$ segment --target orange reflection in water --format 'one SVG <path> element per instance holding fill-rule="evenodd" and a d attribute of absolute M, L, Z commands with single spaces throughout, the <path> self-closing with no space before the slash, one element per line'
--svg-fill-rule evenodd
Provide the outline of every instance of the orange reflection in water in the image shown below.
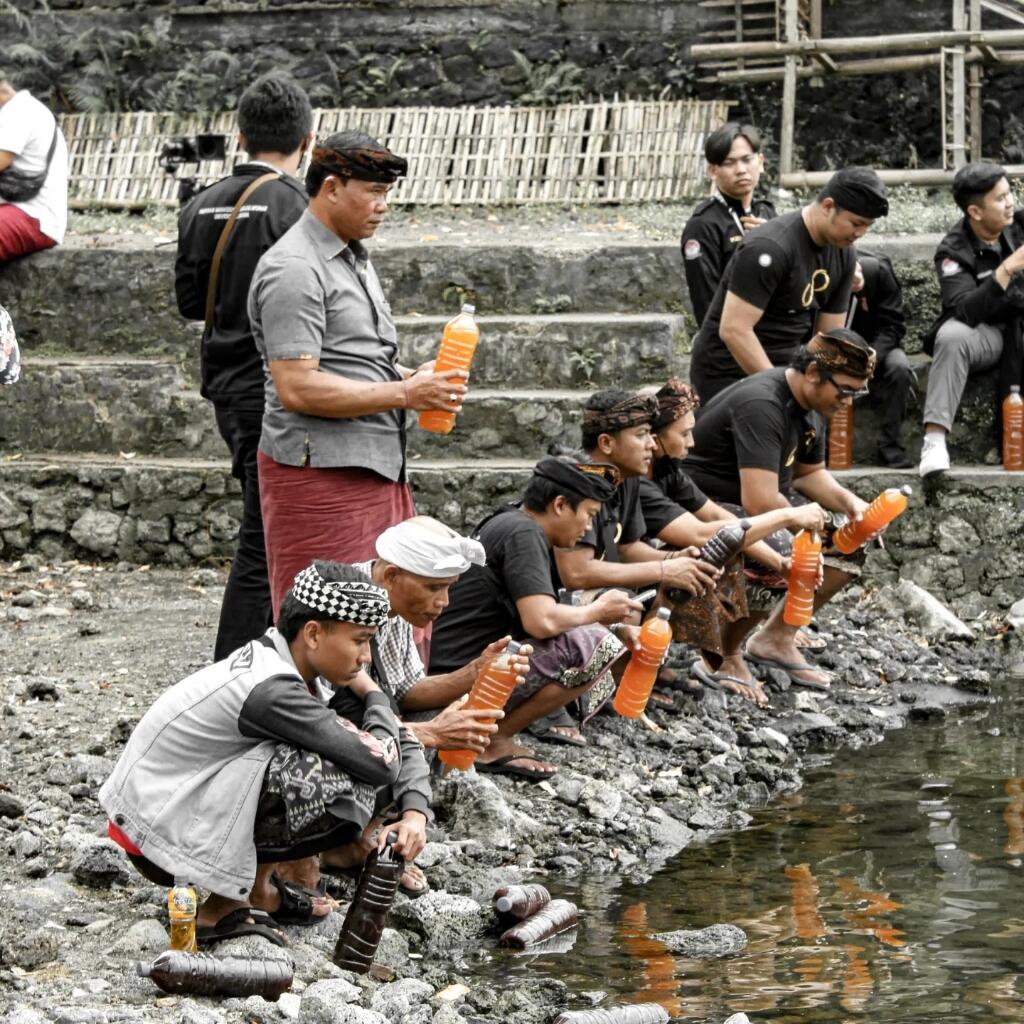
<path fill-rule="evenodd" d="M 1018 777 L 1010 777 L 1005 784 L 1005 790 L 1009 798 L 1003 813 L 1003 818 L 1007 828 L 1007 841 L 1003 851 L 1010 855 L 1018 855 L 1024 853 L 1024 778 Z"/>
<path fill-rule="evenodd" d="M 905 945 L 904 933 L 894 926 L 878 920 L 881 916 L 902 908 L 902 904 L 889 898 L 888 894 L 864 890 L 851 880 L 839 877 L 836 881 L 837 888 L 850 900 L 868 905 L 858 910 L 848 910 L 843 913 L 850 922 L 867 931 L 883 944 L 892 947 L 900 947 Z"/>
<path fill-rule="evenodd" d="M 672 1016 L 680 1016 L 683 1012 L 683 1003 L 675 994 L 677 986 L 675 961 L 665 945 L 649 936 L 646 903 L 640 902 L 625 908 L 619 923 L 619 933 L 623 947 L 629 955 L 642 962 L 646 985 L 630 1000 L 634 1002 L 657 1002 Z"/>

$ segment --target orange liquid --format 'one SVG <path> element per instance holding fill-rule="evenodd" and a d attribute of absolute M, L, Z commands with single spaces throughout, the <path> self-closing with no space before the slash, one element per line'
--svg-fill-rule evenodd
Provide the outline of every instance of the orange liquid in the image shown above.
<path fill-rule="evenodd" d="M 819 536 L 802 531 L 795 537 L 793 544 L 791 569 L 788 581 L 788 590 L 783 617 L 788 625 L 799 627 L 809 624 L 812 619 L 821 545 Z"/>
<path fill-rule="evenodd" d="M 833 536 L 833 545 L 844 554 L 850 554 L 862 546 L 871 535 L 886 526 L 904 512 L 908 504 L 908 496 L 898 489 L 891 488 L 884 491 L 874 499 L 859 522 L 851 521 L 839 529 Z"/>
<path fill-rule="evenodd" d="M 435 365 L 435 372 L 444 372 L 450 370 L 461 370 L 468 373 L 480 336 L 479 330 L 472 316 L 467 313 L 461 313 L 445 326 Z M 430 432 L 442 434 L 450 433 L 454 426 L 456 414 L 442 410 L 428 410 L 420 413 L 418 422 L 421 428 Z"/>
<path fill-rule="evenodd" d="M 509 666 L 508 657 L 503 654 L 487 665 L 472 686 L 469 697 L 464 707 L 468 709 L 483 708 L 494 710 L 502 710 L 516 684 L 516 671 Z M 464 771 L 471 767 L 478 754 L 471 750 L 441 750 L 438 756 L 444 765 Z M 494 723 L 495 719 L 488 719 L 488 724 Z"/>
<path fill-rule="evenodd" d="M 197 945 L 195 933 L 198 902 L 195 889 L 190 886 L 175 885 L 168 893 L 168 908 L 170 924 L 170 949 L 191 953 L 197 952 Z"/>
<path fill-rule="evenodd" d="M 640 649 L 633 652 L 619 684 L 612 703 L 615 711 L 623 717 L 637 718 L 645 711 L 658 671 L 671 640 L 672 632 L 668 621 L 656 616 L 647 621 L 641 629 Z"/>
<path fill-rule="evenodd" d="M 829 425 L 828 448 L 828 465 L 830 469 L 842 470 L 850 468 L 853 463 L 852 449 L 853 445 L 853 431 L 852 402 L 841 407 L 839 411 L 831 418 Z"/>
<path fill-rule="evenodd" d="M 1003 437 L 1002 444 L 1003 468 L 1008 471 L 1024 471 L 1024 403 L 1019 392 L 1015 393 L 1011 392 L 1004 400 L 1002 408 Z"/>

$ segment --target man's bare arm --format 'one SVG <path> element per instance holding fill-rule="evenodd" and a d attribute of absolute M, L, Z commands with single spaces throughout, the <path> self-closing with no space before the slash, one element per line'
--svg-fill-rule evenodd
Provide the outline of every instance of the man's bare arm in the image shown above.
<path fill-rule="evenodd" d="M 719 335 L 733 357 L 746 374 L 751 374 L 773 367 L 754 330 L 765 312 L 731 292 L 727 291 L 719 326 Z"/>

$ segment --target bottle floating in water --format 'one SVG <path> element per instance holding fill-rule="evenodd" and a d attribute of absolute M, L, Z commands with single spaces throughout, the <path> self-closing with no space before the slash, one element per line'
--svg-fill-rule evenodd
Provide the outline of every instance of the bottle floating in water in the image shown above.
<path fill-rule="evenodd" d="M 387 915 L 392 906 L 405 865 L 404 859 L 394 854 L 392 844 L 398 833 L 389 833 L 387 846 L 379 855 L 376 849 L 371 852 L 361 873 L 356 892 L 345 918 L 333 955 L 333 962 L 343 969 L 359 974 L 367 973 L 370 969 L 385 926 Z"/>
<path fill-rule="evenodd" d="M 884 491 L 875 498 L 868 507 L 860 520 L 850 520 L 833 534 L 832 543 L 842 554 L 851 554 L 864 544 L 871 535 L 882 529 L 898 517 L 906 510 L 912 489 L 906 485 L 901 488 L 891 488 Z"/>
<path fill-rule="evenodd" d="M 535 914 L 551 902 L 551 895 L 544 886 L 537 884 L 529 884 L 524 886 L 516 885 L 501 887 L 494 894 L 495 909 L 499 915 L 521 921 Z"/>
<path fill-rule="evenodd" d="M 292 987 L 293 969 L 289 961 L 252 958 L 222 958 L 207 954 L 198 954 L 172 950 L 162 953 L 151 963 L 137 962 L 136 968 L 138 975 L 151 978 L 158 987 L 167 993 L 198 995 L 219 995 L 244 997 L 258 994 L 268 1001 L 277 1001 L 282 993 Z"/>
<path fill-rule="evenodd" d="M 1004 471 L 1024 471 L 1024 401 L 1021 396 L 1021 388 L 1013 384 L 1002 405 L 1002 454 Z"/>
<path fill-rule="evenodd" d="M 853 410 L 852 401 L 843 404 L 833 417 L 829 420 L 828 433 L 828 469 L 843 470 L 851 468 L 853 464 Z"/>
<path fill-rule="evenodd" d="M 643 1003 L 638 1004 L 601 1009 L 574 1011 L 564 1011 L 554 1019 L 553 1024 L 664 1024 L 670 1020 L 668 1012 L 658 1003 Z"/>
<path fill-rule="evenodd" d="M 744 519 L 736 522 L 727 524 L 719 529 L 700 549 L 699 559 L 711 564 L 717 569 L 721 569 L 742 549 L 746 533 L 751 528 L 748 520 Z M 686 589 L 674 588 L 667 591 L 667 598 L 677 604 L 684 604 L 694 596 Z"/>
<path fill-rule="evenodd" d="M 800 531 L 794 538 L 791 559 L 791 567 L 788 580 L 788 590 L 783 615 L 784 621 L 791 626 L 801 627 L 809 624 L 813 616 L 814 606 L 814 595 L 816 590 L 821 550 L 821 540 L 817 532 Z"/>
<path fill-rule="evenodd" d="M 672 634 L 669 620 L 671 613 L 667 607 L 658 608 L 656 615 L 645 622 L 641 629 L 639 650 L 634 650 L 624 671 L 612 702 L 614 710 L 623 717 L 637 718 L 644 712 L 656 679 L 658 671 L 670 643 Z"/>
<path fill-rule="evenodd" d="M 175 876 L 174 885 L 168 892 L 168 911 L 170 922 L 170 950 L 192 953 L 197 952 L 196 935 L 196 923 L 198 907 L 198 900 L 196 891 L 185 877 Z"/>
<path fill-rule="evenodd" d="M 524 949 L 530 947 L 574 926 L 578 923 L 578 908 L 570 902 L 562 899 L 554 899 L 535 914 L 510 928 L 503 933 L 498 941 L 500 945 Z"/>
<path fill-rule="evenodd" d="M 439 373 L 451 370 L 461 370 L 468 374 L 480 336 L 480 331 L 474 320 L 475 307 L 469 304 L 462 306 L 461 313 L 445 325 L 433 372 Z M 454 426 L 456 414 L 447 410 L 431 409 L 420 413 L 418 422 L 421 428 L 430 432 L 442 434 L 450 433 Z"/>
<path fill-rule="evenodd" d="M 517 673 L 511 662 L 512 656 L 518 653 L 521 643 L 510 641 L 505 650 L 496 658 L 486 664 L 471 689 L 463 709 L 487 708 L 493 710 L 502 710 L 516 684 Z M 441 750 L 438 755 L 441 762 L 449 767 L 465 771 L 471 768 L 478 754 L 471 750 Z M 493 724 L 494 719 L 489 719 L 487 724 Z"/>

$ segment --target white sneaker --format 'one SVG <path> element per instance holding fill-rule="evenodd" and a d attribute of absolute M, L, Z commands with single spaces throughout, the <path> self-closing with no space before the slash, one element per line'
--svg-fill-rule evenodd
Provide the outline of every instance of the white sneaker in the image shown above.
<path fill-rule="evenodd" d="M 924 478 L 950 469 L 950 460 L 944 436 L 940 435 L 926 434 L 922 449 L 919 467 L 919 475 Z M 935 436 L 939 436 L 940 440 L 931 440 Z"/>

